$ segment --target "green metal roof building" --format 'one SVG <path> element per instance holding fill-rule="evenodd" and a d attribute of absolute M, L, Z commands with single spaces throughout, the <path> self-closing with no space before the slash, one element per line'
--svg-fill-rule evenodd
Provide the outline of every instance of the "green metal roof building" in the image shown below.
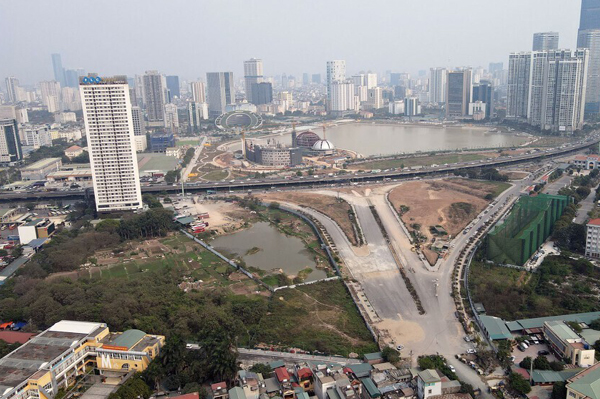
<path fill-rule="evenodd" d="M 376 386 L 372 379 L 370 378 L 362 378 L 361 381 L 367 392 L 370 398 L 377 398 L 381 396 L 381 392 L 380 391 Z"/>
<path fill-rule="evenodd" d="M 494 340 L 512 339 L 512 335 L 507 327 L 505 322 L 501 319 L 497 317 L 482 315 L 478 318 L 480 318 L 485 333 L 489 339 Z"/>

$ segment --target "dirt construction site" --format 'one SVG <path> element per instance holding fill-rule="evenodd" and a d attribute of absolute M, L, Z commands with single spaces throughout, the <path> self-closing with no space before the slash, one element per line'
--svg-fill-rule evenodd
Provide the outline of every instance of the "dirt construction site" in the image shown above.
<path fill-rule="evenodd" d="M 448 235 L 453 237 L 461 232 L 463 228 L 492 201 L 485 197 L 493 193 L 496 187 L 490 183 L 460 179 L 447 179 L 449 180 L 418 181 L 403 183 L 390 192 L 389 199 L 395 209 L 399 212 L 404 223 L 411 233 L 420 236 L 424 246 L 423 251 L 428 260 L 433 265 L 437 259 L 438 254 L 427 246 L 434 238 L 447 239 Z M 447 235 L 436 234 L 431 228 L 437 226 L 441 226 L 440 231 L 445 231 Z"/>

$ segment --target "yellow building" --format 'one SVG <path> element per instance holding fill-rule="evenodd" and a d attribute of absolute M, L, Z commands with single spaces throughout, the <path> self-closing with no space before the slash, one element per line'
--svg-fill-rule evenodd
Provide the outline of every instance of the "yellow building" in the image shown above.
<path fill-rule="evenodd" d="M 97 368 L 101 375 L 111 378 L 123 376 L 131 370 L 144 371 L 150 362 L 158 355 L 165 340 L 164 336 L 150 335 L 138 330 L 129 330 L 122 333 L 111 333 L 106 324 L 74 321 L 62 321 L 55 324 L 0 360 L 0 399 L 50 399 L 55 397 L 59 389 L 69 387 L 78 375 L 85 373 L 87 367 Z"/>

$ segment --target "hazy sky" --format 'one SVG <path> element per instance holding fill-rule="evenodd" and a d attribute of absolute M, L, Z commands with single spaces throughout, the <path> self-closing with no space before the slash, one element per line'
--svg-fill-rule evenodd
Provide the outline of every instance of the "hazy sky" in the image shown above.
<path fill-rule="evenodd" d="M 490 61 L 507 61 L 509 52 L 531 50 L 533 32 L 554 30 L 560 32 L 560 48 L 575 47 L 581 0 L 94 0 L 0 0 L 0 79 L 12 74 L 27 84 L 53 78 L 50 54 L 56 52 L 62 55 L 63 67 L 82 68 L 105 75 L 121 74 L 134 75 L 153 69 L 191 79 L 204 76 L 206 71 L 233 71 L 237 78 L 242 76 L 244 60 L 253 57 L 262 58 L 266 75 L 285 73 L 301 78 L 302 72 L 324 74 L 326 60 L 346 59 L 348 75 L 362 70 L 412 72 L 435 66 L 487 66 Z"/>

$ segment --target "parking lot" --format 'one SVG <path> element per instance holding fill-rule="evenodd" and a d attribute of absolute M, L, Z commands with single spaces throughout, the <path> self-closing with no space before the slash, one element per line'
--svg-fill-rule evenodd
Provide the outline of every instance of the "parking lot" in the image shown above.
<path fill-rule="evenodd" d="M 528 356 L 534 359 L 538 356 L 538 352 L 544 350 L 549 352 L 551 354 L 545 355 L 550 362 L 557 360 L 548 347 L 544 342 L 539 344 L 531 344 L 523 353 L 519 348 L 515 348 L 512 354 L 515 357 L 514 364 L 517 365 L 526 357 Z"/>

